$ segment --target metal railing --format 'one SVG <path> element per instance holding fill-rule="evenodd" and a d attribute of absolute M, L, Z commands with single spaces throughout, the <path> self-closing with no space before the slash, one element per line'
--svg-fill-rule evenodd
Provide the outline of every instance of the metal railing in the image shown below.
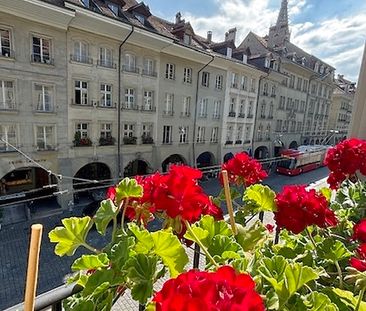
<path fill-rule="evenodd" d="M 97 60 L 97 66 L 108 68 L 115 69 L 117 68 L 116 63 L 115 63 L 110 60 Z"/>
<path fill-rule="evenodd" d="M 41 54 L 32 54 L 31 57 L 31 62 L 36 63 L 44 64 L 49 65 L 54 65 L 54 60 L 52 58 L 40 55 Z"/>
<path fill-rule="evenodd" d="M 133 66 L 123 65 L 122 67 L 122 71 L 132 73 L 138 74 L 139 72 L 139 68 L 135 66 Z"/>
<path fill-rule="evenodd" d="M 72 54 L 70 56 L 71 61 L 77 62 L 80 63 L 89 64 L 93 64 L 93 59 L 90 57 L 84 55 Z"/>

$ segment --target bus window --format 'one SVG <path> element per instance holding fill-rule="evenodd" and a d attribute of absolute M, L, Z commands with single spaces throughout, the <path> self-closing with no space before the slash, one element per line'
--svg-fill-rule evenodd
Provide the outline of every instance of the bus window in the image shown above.
<path fill-rule="evenodd" d="M 281 167 L 287 169 L 294 169 L 296 165 L 296 159 L 285 159 L 287 160 L 283 160 L 279 162 L 278 167 Z"/>

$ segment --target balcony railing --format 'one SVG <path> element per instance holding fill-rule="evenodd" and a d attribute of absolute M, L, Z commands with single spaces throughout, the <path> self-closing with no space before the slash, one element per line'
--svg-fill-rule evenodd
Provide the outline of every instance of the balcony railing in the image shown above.
<path fill-rule="evenodd" d="M 99 102 L 98 100 L 97 105 L 100 108 L 107 108 L 111 109 L 112 108 L 116 108 L 117 104 L 116 106 L 116 103 L 108 102 Z"/>
<path fill-rule="evenodd" d="M 242 144 L 242 140 L 236 140 L 235 143 L 237 145 Z"/>
<path fill-rule="evenodd" d="M 252 119 L 253 118 L 253 114 L 249 114 L 248 113 L 247 118 Z"/>
<path fill-rule="evenodd" d="M 0 102 L 0 112 L 1 110 L 6 111 L 12 111 L 17 110 L 16 103 L 13 101 L 6 101 L 4 102 Z"/>
<path fill-rule="evenodd" d="M 252 140 L 244 140 L 244 144 L 249 144 L 251 141 Z"/>
<path fill-rule="evenodd" d="M 225 143 L 225 145 L 232 145 L 233 143 L 233 141 L 229 140 L 228 139 Z"/>
<path fill-rule="evenodd" d="M 142 75 L 147 76 L 153 77 L 157 77 L 157 72 L 152 71 L 150 70 L 142 69 Z"/>
<path fill-rule="evenodd" d="M 165 116 L 174 116 L 174 111 L 170 110 L 166 111 L 165 109 L 163 112 L 164 117 Z"/>
<path fill-rule="evenodd" d="M 215 119 L 220 119 L 220 115 L 218 114 L 213 114 L 212 118 Z"/>
<path fill-rule="evenodd" d="M 237 83 L 233 83 L 232 82 L 231 87 L 237 89 L 238 88 L 238 84 Z"/>
<path fill-rule="evenodd" d="M 71 61 L 72 61 L 85 64 L 93 64 L 93 59 L 90 57 L 83 55 L 71 54 L 70 57 Z"/>
<path fill-rule="evenodd" d="M 113 61 L 105 60 L 97 60 L 97 66 L 108 68 L 115 69 L 117 68 L 116 63 L 111 62 Z"/>
<path fill-rule="evenodd" d="M 229 117 L 235 117 L 236 116 L 236 112 L 232 111 L 231 110 L 228 114 Z"/>
<path fill-rule="evenodd" d="M 190 112 L 181 112 L 181 117 L 184 117 L 182 118 L 186 117 L 190 117 Z"/>
<path fill-rule="evenodd" d="M 139 106 L 134 104 L 128 103 L 129 102 L 122 104 L 122 109 L 125 110 L 139 110 Z"/>
<path fill-rule="evenodd" d="M 245 113 L 243 113 L 239 112 L 238 114 L 238 118 L 245 118 Z"/>
<path fill-rule="evenodd" d="M 36 63 L 44 64 L 49 65 L 54 65 L 54 60 L 52 58 L 43 56 L 43 58 L 41 55 L 37 54 L 32 54 L 31 57 L 31 62 Z"/>
<path fill-rule="evenodd" d="M 71 99 L 71 105 L 76 106 L 90 107 L 93 106 L 93 102 L 88 100 L 86 101 L 81 102 L 79 103 L 77 102 L 73 99 Z"/>
<path fill-rule="evenodd" d="M 132 66 L 122 65 L 122 71 L 132 73 L 138 74 L 139 72 L 139 68 L 135 66 Z"/>
<path fill-rule="evenodd" d="M 156 112 L 156 106 L 147 107 L 143 105 L 142 107 L 141 105 L 141 111 L 146 112 Z"/>
<path fill-rule="evenodd" d="M 201 118 L 207 118 L 207 113 L 199 113 L 198 117 Z"/>

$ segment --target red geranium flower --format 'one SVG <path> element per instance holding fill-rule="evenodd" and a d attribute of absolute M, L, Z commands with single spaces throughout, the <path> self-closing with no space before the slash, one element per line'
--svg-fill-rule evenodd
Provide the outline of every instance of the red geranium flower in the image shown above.
<path fill-rule="evenodd" d="M 361 220 L 356 224 L 355 224 L 353 228 L 353 232 L 352 239 L 364 243 L 366 243 L 366 218 L 365 218 Z"/>
<path fill-rule="evenodd" d="M 316 225 L 322 228 L 336 225 L 338 221 L 333 211 L 328 208 L 328 202 L 325 197 L 314 190 L 306 190 L 305 186 L 293 185 L 289 186 L 285 186 L 282 192 L 277 194 L 276 198 L 277 212 L 275 212 L 275 220 L 279 228 L 284 228 L 296 234 L 302 232 L 307 226 Z"/>
<path fill-rule="evenodd" d="M 224 266 L 219 268 L 216 272 L 202 272 L 195 270 L 191 270 L 185 273 L 180 274 L 176 279 L 171 279 L 164 283 L 163 288 L 154 296 L 153 300 L 156 304 L 156 311 L 240 311 L 246 310 L 249 311 L 260 311 L 265 310 L 263 302 L 260 296 L 255 290 L 255 283 L 249 275 L 237 273 L 231 266 Z"/>
<path fill-rule="evenodd" d="M 109 187 L 106 194 L 107 199 L 110 199 L 114 202 L 116 195 L 116 191 L 115 187 L 111 186 L 113 187 Z"/>
<path fill-rule="evenodd" d="M 357 249 L 358 258 L 354 257 L 350 259 L 350 265 L 354 268 L 361 272 L 362 272 L 366 271 L 366 243 L 362 243 Z"/>
<path fill-rule="evenodd" d="M 228 176 L 229 182 L 238 185 L 242 185 L 249 186 L 256 183 L 260 182 L 269 175 L 265 172 L 262 168 L 261 164 L 257 160 L 253 159 L 248 155 L 244 152 L 238 153 L 231 159 L 222 165 L 222 170 L 226 170 L 228 172 Z"/>
<path fill-rule="evenodd" d="M 324 163 L 327 165 L 331 172 L 329 176 L 328 181 L 332 189 L 336 189 L 340 186 L 343 181 L 352 176 L 359 170 L 362 174 L 366 175 L 366 142 L 362 140 L 354 138 L 350 138 L 352 139 L 345 140 L 341 142 L 334 147 L 328 150 Z"/>

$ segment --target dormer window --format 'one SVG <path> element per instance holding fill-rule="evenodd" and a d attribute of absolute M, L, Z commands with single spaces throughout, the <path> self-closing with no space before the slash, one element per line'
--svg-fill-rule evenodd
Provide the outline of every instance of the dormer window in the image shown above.
<path fill-rule="evenodd" d="M 296 62 L 296 53 L 293 53 L 292 57 L 292 61 Z"/>
<path fill-rule="evenodd" d="M 267 58 L 265 58 L 265 62 L 264 66 L 265 68 L 269 68 L 270 66 L 270 60 Z"/>
<path fill-rule="evenodd" d="M 136 19 L 140 21 L 140 23 L 144 25 L 145 23 L 145 17 L 144 16 L 140 14 L 136 14 L 135 17 Z"/>
<path fill-rule="evenodd" d="M 320 63 L 316 62 L 314 67 L 314 71 L 317 72 L 319 71 L 319 64 Z"/>
<path fill-rule="evenodd" d="M 109 9 L 116 15 L 114 16 L 118 16 L 119 8 L 117 4 L 110 2 L 107 4 Z"/>
<path fill-rule="evenodd" d="M 320 74 L 323 74 L 324 72 L 324 67 L 322 64 L 320 67 Z"/>
<path fill-rule="evenodd" d="M 303 57 L 301 59 L 301 63 L 304 67 L 306 64 L 306 59 L 307 58 Z"/>
<path fill-rule="evenodd" d="M 183 40 L 185 44 L 190 45 L 192 40 L 192 39 L 191 35 L 187 34 L 184 34 L 184 36 Z"/>
<path fill-rule="evenodd" d="M 225 55 L 229 58 L 233 57 L 232 56 L 232 48 L 228 47 L 227 48 L 227 55 Z"/>

